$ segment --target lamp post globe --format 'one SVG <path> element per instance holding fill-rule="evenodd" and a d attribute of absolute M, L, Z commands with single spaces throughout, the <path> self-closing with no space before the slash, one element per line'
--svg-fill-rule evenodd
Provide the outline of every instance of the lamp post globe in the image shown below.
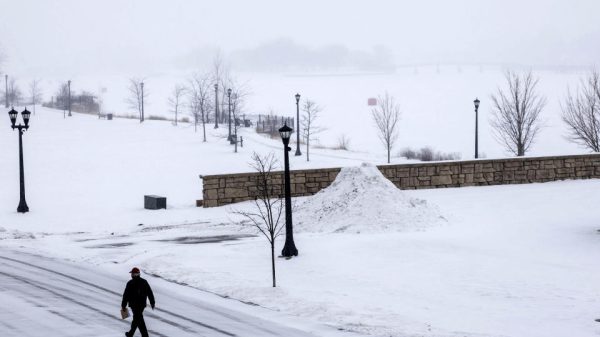
<path fill-rule="evenodd" d="M 28 128 L 29 120 L 30 120 L 31 112 L 26 109 L 28 108 L 25 108 L 25 110 L 21 112 L 24 123 L 26 128 Z"/>
<path fill-rule="evenodd" d="M 8 111 L 9 116 L 12 126 L 13 130 L 15 127 L 16 121 L 18 113 L 13 107 L 9 112 Z"/>
<path fill-rule="evenodd" d="M 293 237 L 292 211 L 291 202 L 291 184 L 290 180 L 289 157 L 288 152 L 292 150 L 288 145 L 293 129 L 285 124 L 279 131 L 284 147 L 284 166 L 285 210 L 285 220 L 286 234 L 285 243 L 281 255 L 287 258 L 298 255 L 298 251 L 295 245 Z"/>
<path fill-rule="evenodd" d="M 295 156 L 301 156 L 302 154 L 300 148 L 299 133 L 300 135 L 299 118 L 299 103 L 301 95 L 298 92 L 295 96 L 297 109 L 296 123 L 297 145 L 295 153 Z"/>
<path fill-rule="evenodd" d="M 474 103 L 475 111 L 475 159 L 479 158 L 478 157 L 478 109 L 480 105 L 480 101 L 477 97 L 473 102 Z"/>

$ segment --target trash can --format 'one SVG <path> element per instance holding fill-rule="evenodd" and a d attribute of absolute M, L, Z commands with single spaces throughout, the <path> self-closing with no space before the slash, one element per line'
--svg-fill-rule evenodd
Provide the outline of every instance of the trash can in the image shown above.
<path fill-rule="evenodd" d="M 147 209 L 153 210 L 162 209 L 166 209 L 166 197 L 163 197 L 155 195 L 145 195 L 144 198 L 144 208 Z"/>
<path fill-rule="evenodd" d="M 108 113 L 107 116 L 107 120 L 112 120 L 113 118 L 113 114 L 112 113 Z"/>

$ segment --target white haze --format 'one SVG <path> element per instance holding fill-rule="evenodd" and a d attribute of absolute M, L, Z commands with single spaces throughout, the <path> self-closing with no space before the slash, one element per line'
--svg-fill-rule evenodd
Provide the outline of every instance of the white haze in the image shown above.
<path fill-rule="evenodd" d="M 598 0 L 538 0 L 526 1 L 514 0 L 492 1 L 461 0 L 451 1 L 408 1 L 374 0 L 370 1 L 308 0 L 299 2 L 268 0 L 239 1 L 71 0 L 0 0 L 0 44 L 6 57 L 2 70 L 27 76 L 73 76 L 80 73 L 113 72 L 156 72 L 164 69 L 196 67 L 207 60 L 218 50 L 235 60 L 259 59 L 263 62 L 237 62 L 246 70 L 276 70 L 281 67 L 296 66 L 293 59 L 305 60 L 307 54 L 319 59 L 333 52 L 330 62 L 336 63 L 335 53 L 343 55 L 343 61 L 352 65 L 362 62 L 400 65 L 449 63 L 584 66 L 597 65 L 600 52 L 600 26 L 597 21 L 600 5 Z M 269 55 L 268 62 L 274 67 L 265 67 L 265 55 Z"/>

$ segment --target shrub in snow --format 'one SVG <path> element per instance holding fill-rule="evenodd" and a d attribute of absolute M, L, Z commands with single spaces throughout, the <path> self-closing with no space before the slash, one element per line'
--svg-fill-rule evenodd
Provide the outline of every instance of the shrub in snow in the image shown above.
<path fill-rule="evenodd" d="M 417 159 L 423 161 L 436 161 L 457 160 L 461 159 L 461 153 L 444 153 L 439 151 L 435 152 L 432 147 L 424 147 L 417 151 L 410 148 L 406 148 L 399 152 L 398 156 L 404 157 L 408 159 Z"/>

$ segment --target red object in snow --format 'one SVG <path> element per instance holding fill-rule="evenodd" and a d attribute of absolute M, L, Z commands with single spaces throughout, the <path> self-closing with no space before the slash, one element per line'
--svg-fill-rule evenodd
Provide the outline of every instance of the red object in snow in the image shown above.
<path fill-rule="evenodd" d="M 369 98 L 368 101 L 368 106 L 373 106 L 377 105 L 377 99 L 375 98 Z"/>

